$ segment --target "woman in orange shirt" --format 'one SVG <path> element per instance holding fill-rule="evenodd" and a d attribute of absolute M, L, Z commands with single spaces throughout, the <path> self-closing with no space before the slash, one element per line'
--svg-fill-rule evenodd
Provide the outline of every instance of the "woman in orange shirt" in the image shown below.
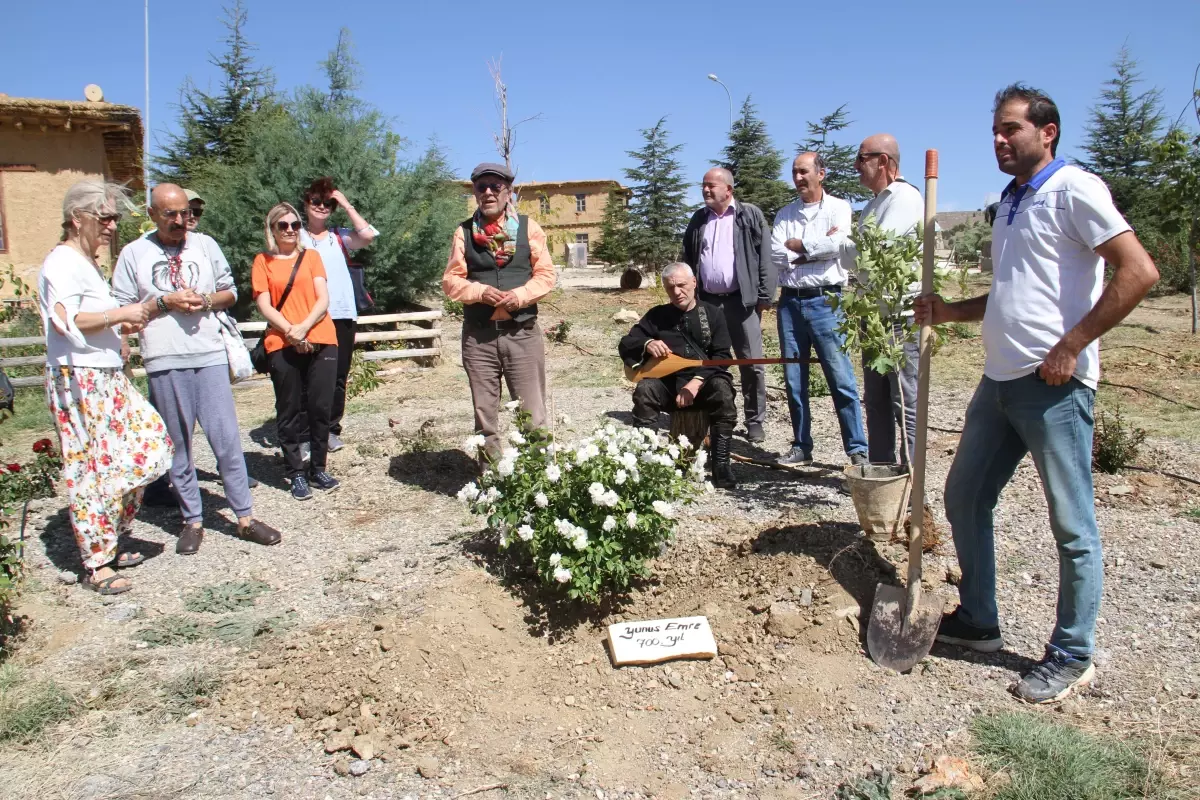
<path fill-rule="evenodd" d="M 257 255 L 252 267 L 251 284 L 257 307 L 270 325 L 263 336 L 276 398 L 277 428 L 294 499 L 305 500 L 313 498 L 310 486 L 327 491 L 335 489 L 340 483 L 326 472 L 330 423 L 338 360 L 337 333 L 327 313 L 329 301 L 325 268 L 317 251 L 299 247 L 300 220 L 294 206 L 280 202 L 267 213 L 265 234 L 266 252 Z M 302 444 L 311 448 L 307 472 L 302 452 Z M 301 433 L 307 429 L 309 441 L 300 442 Z"/>

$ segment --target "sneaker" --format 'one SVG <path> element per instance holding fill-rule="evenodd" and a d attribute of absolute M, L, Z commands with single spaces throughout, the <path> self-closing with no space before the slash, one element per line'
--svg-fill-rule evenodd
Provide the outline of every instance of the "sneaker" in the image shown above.
<path fill-rule="evenodd" d="M 787 454 L 777 459 L 778 464 L 790 466 L 808 466 L 812 464 L 813 460 L 811 452 L 803 449 L 797 445 L 793 445 Z"/>
<path fill-rule="evenodd" d="M 762 425 L 758 423 L 747 423 L 747 438 L 750 443 L 761 443 L 765 441 L 765 433 Z"/>
<path fill-rule="evenodd" d="M 313 495 L 306 477 L 302 475 L 296 475 L 291 480 L 291 493 L 294 499 L 302 501 L 312 499 Z"/>
<path fill-rule="evenodd" d="M 1095 669 L 1091 659 L 1077 659 L 1052 646 L 1047 646 L 1043 660 L 1033 667 L 1012 689 L 1015 696 L 1022 701 L 1033 704 L 1051 703 L 1065 699 L 1075 688 L 1088 685 L 1094 677 Z"/>
<path fill-rule="evenodd" d="M 864 466 L 869 465 L 869 456 L 865 453 L 861 452 L 850 454 L 850 464 L 854 466 Z"/>
<path fill-rule="evenodd" d="M 944 614 L 938 628 L 936 641 L 959 646 L 979 652 L 996 652 L 1003 648 L 1003 642 L 999 627 L 980 628 L 966 623 L 959 618 L 960 607 L 950 614 Z"/>
<path fill-rule="evenodd" d="M 325 491 L 330 491 L 336 489 L 340 484 L 340 482 L 324 471 L 313 471 L 310 475 L 310 480 L 313 487 Z"/>
<path fill-rule="evenodd" d="M 328 452 L 332 453 L 344 448 L 344 443 L 337 434 L 330 433 L 328 439 Z"/>
<path fill-rule="evenodd" d="M 303 462 L 309 462 L 311 459 L 311 443 L 306 442 L 299 445 L 301 458 Z"/>

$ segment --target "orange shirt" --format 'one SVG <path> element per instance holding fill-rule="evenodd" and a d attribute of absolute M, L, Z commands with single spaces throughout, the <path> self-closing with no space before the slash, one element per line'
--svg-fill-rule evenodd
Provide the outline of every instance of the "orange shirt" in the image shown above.
<path fill-rule="evenodd" d="M 551 291 L 556 284 L 556 274 L 552 259 L 547 247 L 546 235 L 538 223 L 532 219 L 527 220 L 527 233 L 531 256 L 532 276 L 525 284 L 512 290 L 523 308 L 531 305 Z M 462 224 L 455 229 L 452 246 L 442 283 L 444 292 L 450 299 L 467 304 L 481 303 L 486 284 L 469 280 L 465 256 L 465 247 Z M 508 312 L 498 307 L 491 317 L 495 320 L 512 318 Z"/>
<path fill-rule="evenodd" d="M 316 303 L 315 278 L 327 279 L 321 256 L 314 249 L 308 249 L 287 299 L 280 312 L 292 324 L 300 323 L 309 315 Z M 251 279 L 252 294 L 256 298 L 264 292 L 269 292 L 272 305 L 277 305 L 289 280 L 297 255 L 287 257 L 260 252 L 253 261 Z M 336 330 L 327 312 L 311 329 L 306 338 L 311 344 L 337 345 Z M 267 352 L 274 352 L 287 346 L 286 340 L 274 328 L 268 327 L 264 343 Z"/>

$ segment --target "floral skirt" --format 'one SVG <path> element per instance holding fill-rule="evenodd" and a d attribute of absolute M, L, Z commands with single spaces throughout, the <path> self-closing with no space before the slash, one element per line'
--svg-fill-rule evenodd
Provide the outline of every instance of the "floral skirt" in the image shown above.
<path fill-rule="evenodd" d="M 85 568 L 94 571 L 115 560 L 119 535 L 128 529 L 140 505 L 143 488 L 169 469 L 174 452 L 161 417 L 119 369 L 46 365 L 46 398 L 59 434 L 63 462 L 62 479 L 67 489 L 72 525 Z"/>

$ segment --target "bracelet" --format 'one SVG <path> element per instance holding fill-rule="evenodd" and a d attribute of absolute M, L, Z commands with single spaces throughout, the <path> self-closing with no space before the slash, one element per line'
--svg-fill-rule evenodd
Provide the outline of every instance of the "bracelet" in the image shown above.
<path fill-rule="evenodd" d="M 168 313 L 169 310 L 165 300 L 164 296 L 161 295 L 156 298 L 156 305 L 160 313 L 164 314 Z"/>
<path fill-rule="evenodd" d="M 203 311 L 208 312 L 212 310 L 212 303 L 211 294 L 202 294 L 203 304 Z"/>
<path fill-rule="evenodd" d="M 102 314 L 104 326 L 108 328 L 112 327 L 111 322 L 110 324 L 109 316 L 107 311 L 103 311 Z"/>
<path fill-rule="evenodd" d="M 355 229 L 355 233 L 361 235 L 365 231 L 369 230 L 372 226 L 368 223 L 362 227 Z"/>

